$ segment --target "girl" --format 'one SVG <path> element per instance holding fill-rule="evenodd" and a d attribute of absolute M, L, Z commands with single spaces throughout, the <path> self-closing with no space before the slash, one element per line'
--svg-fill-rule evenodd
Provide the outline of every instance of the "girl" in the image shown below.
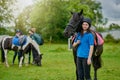
<path fill-rule="evenodd" d="M 77 68 L 78 76 L 78 80 L 84 80 L 84 78 L 87 80 L 91 80 L 90 71 L 91 59 L 93 51 L 94 45 L 94 37 L 90 31 L 91 24 L 91 20 L 88 18 L 84 18 L 82 24 L 82 30 L 78 32 L 74 42 L 73 45 L 73 47 L 76 47 L 77 45 Z"/>

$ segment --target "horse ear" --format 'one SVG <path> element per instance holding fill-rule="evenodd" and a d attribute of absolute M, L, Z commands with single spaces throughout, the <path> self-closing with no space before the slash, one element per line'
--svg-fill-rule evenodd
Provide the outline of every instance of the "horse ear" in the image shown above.
<path fill-rule="evenodd" d="M 72 10 L 70 13 L 73 14 Z"/>
<path fill-rule="evenodd" d="M 83 14 L 83 8 L 78 14 L 80 15 Z"/>

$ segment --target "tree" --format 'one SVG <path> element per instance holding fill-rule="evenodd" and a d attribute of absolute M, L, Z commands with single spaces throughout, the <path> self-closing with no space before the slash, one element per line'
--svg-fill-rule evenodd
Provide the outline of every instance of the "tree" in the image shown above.
<path fill-rule="evenodd" d="M 110 30 L 117 29 L 115 30 L 120 29 L 120 26 L 118 24 L 112 23 L 111 25 L 110 23 L 109 30 Z"/>
<path fill-rule="evenodd" d="M 63 34 L 63 31 L 66 26 L 68 22 L 70 17 L 71 17 L 70 12 L 71 11 L 79 12 L 82 8 L 84 11 L 84 16 L 86 17 L 90 17 L 92 19 L 93 23 L 94 26 L 96 22 L 97 24 L 102 23 L 103 23 L 103 20 L 101 3 L 97 2 L 93 0 L 64 0 L 36 0 L 35 5 L 34 3 L 33 9 L 30 16 L 31 24 L 34 27 L 36 27 L 39 33 L 43 33 L 42 34 L 48 41 L 48 39 L 52 40 L 50 39 L 57 40 L 61 40 L 65 39 L 62 34 Z M 98 18 L 97 19 L 97 20 L 94 19 Z"/>
<path fill-rule="evenodd" d="M 12 6 L 14 4 L 15 0 L 0 0 L 0 27 L 5 26 L 4 24 L 9 23 L 12 18 L 13 18 L 12 11 L 13 11 Z"/>
<path fill-rule="evenodd" d="M 15 29 L 19 29 L 25 34 L 27 34 L 27 32 L 31 25 L 30 20 L 30 15 L 32 8 L 32 6 L 27 6 L 23 11 L 23 12 L 19 14 L 17 18 L 15 20 Z"/>
<path fill-rule="evenodd" d="M 32 12 L 31 17 L 31 22 L 32 26 L 36 27 L 36 29 L 37 27 L 39 31 L 37 32 L 42 33 L 43 36 L 48 40 L 57 40 L 64 39 L 62 34 L 66 23 L 67 23 L 68 18 L 66 17 L 68 17 L 66 13 L 67 13 L 66 6 L 65 6 L 66 4 L 59 0 L 44 0 L 43 2 L 37 3 L 35 5 Z"/>
<path fill-rule="evenodd" d="M 79 0 L 73 1 L 75 0 L 69 0 L 70 4 L 69 3 L 70 8 L 69 6 L 69 12 L 71 10 L 76 11 L 80 11 L 80 9 L 81 9 L 85 10 L 82 12 L 84 12 L 84 16 L 86 17 L 90 17 L 92 19 L 92 23 L 95 27 L 95 24 L 103 24 L 104 22 L 104 25 L 107 21 L 106 20 L 108 19 L 104 18 L 103 17 L 102 12 L 102 8 L 101 3 L 95 0 Z"/>

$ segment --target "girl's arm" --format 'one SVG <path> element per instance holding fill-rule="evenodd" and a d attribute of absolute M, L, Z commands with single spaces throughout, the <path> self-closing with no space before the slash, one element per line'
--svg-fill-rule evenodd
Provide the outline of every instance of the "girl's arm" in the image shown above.
<path fill-rule="evenodd" d="M 91 60 L 93 52 L 94 46 L 92 45 L 91 44 L 89 54 L 87 62 L 88 66 L 89 65 L 91 64 Z"/>
<path fill-rule="evenodd" d="M 73 47 L 76 47 L 79 43 L 80 45 L 80 40 L 76 40 L 78 41 L 73 43 Z"/>

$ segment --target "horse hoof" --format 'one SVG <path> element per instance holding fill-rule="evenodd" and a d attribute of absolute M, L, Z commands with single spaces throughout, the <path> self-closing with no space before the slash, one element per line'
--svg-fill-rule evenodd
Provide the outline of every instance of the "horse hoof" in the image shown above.
<path fill-rule="evenodd" d="M 28 66 L 28 64 L 25 64 L 25 66 Z"/>
<path fill-rule="evenodd" d="M 7 65 L 5 66 L 9 68 L 9 65 Z"/>
<path fill-rule="evenodd" d="M 94 78 L 94 80 L 97 80 L 97 78 Z"/>
<path fill-rule="evenodd" d="M 23 67 L 21 66 L 23 65 L 19 65 L 19 68 Z"/>

